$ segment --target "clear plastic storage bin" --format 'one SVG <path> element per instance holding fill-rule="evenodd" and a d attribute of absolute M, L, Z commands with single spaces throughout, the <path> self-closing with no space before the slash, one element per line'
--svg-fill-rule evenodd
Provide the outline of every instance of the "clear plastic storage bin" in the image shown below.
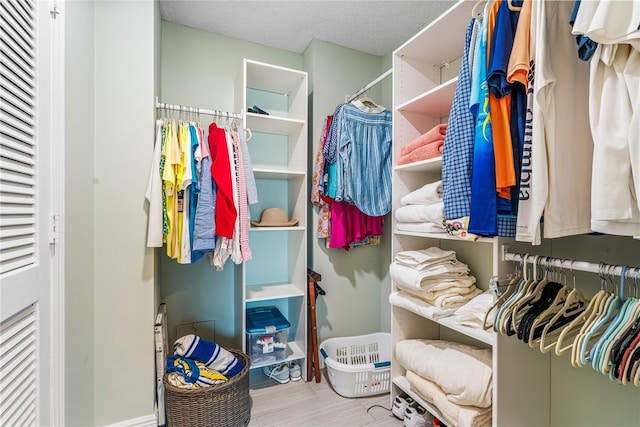
<path fill-rule="evenodd" d="M 285 360 L 287 356 L 287 352 L 288 332 L 291 325 L 276 307 L 257 307 L 247 309 L 246 329 L 247 333 L 247 352 L 250 357 L 253 364 L 261 364 L 274 363 Z"/>

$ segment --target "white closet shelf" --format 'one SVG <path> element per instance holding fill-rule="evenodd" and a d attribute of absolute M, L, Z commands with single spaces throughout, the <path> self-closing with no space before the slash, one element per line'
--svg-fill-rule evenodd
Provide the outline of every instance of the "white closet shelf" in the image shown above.
<path fill-rule="evenodd" d="M 269 179 L 284 180 L 301 179 L 306 177 L 306 171 L 283 169 L 274 169 L 270 168 L 254 167 L 253 170 L 255 178 L 260 179 Z"/>
<path fill-rule="evenodd" d="M 425 316 L 417 311 L 404 307 L 394 306 L 414 313 L 415 313 L 440 325 L 461 333 L 467 336 L 489 345 L 493 346 L 495 342 L 495 333 L 492 331 L 487 331 L 477 328 L 470 327 L 457 324 L 455 316 L 449 316 L 441 318 L 433 318 L 430 316 Z"/>
<path fill-rule="evenodd" d="M 286 231 L 304 231 L 306 228 L 302 226 L 291 226 L 273 227 L 255 226 L 251 226 L 249 229 L 250 232 L 263 232 Z"/>
<path fill-rule="evenodd" d="M 394 166 L 394 171 L 399 172 L 441 172 L 442 168 L 442 158 L 440 157 L 425 160 L 397 166 Z"/>
<path fill-rule="evenodd" d="M 472 17 L 471 12 L 476 2 L 460 0 L 450 9 L 405 43 L 395 51 L 395 56 L 414 58 L 422 62 L 440 66 L 442 62 L 451 62 L 462 55 L 465 39 L 466 28 Z M 440 37 L 436 42 L 433 38 L 433 34 L 446 34 L 446 36 Z"/>
<path fill-rule="evenodd" d="M 437 407 L 428 402 L 423 399 L 413 391 L 410 384 L 405 376 L 399 376 L 393 378 L 393 384 L 400 388 L 407 394 L 411 396 L 418 402 L 418 404 L 428 411 L 432 415 L 441 420 L 446 421 Z"/>
<path fill-rule="evenodd" d="M 246 302 L 253 302 L 270 300 L 283 298 L 298 297 L 303 297 L 304 293 L 297 287 L 292 284 L 288 283 L 286 284 L 272 284 L 250 285 L 246 285 Z"/>
<path fill-rule="evenodd" d="M 430 238 L 442 240 L 449 240 L 472 243 L 493 243 L 496 238 L 484 237 L 480 237 L 475 241 L 470 241 L 451 235 L 447 233 L 426 233 L 416 232 L 401 230 L 396 230 L 393 233 L 396 235 L 411 236 L 417 237 Z"/>
<path fill-rule="evenodd" d="M 292 118 L 273 116 L 246 112 L 247 125 L 251 130 L 253 132 L 260 132 L 273 134 L 286 135 L 301 131 L 306 123 L 304 120 Z"/>
<path fill-rule="evenodd" d="M 247 78 L 246 87 L 285 95 L 289 95 L 298 91 L 306 75 L 304 72 L 299 71 L 251 60 L 247 60 Z"/>
<path fill-rule="evenodd" d="M 287 343 L 287 355 L 286 359 L 278 361 L 278 363 L 287 362 L 301 359 L 305 358 L 305 353 L 301 349 L 299 345 L 295 341 Z M 258 363 L 253 363 L 252 361 L 250 369 L 262 368 L 264 366 L 272 365 L 274 362 Z"/>
<path fill-rule="evenodd" d="M 456 77 L 398 106 L 397 110 L 402 113 L 407 112 L 417 113 L 440 118 L 448 116 L 450 112 L 450 105 L 452 104 L 457 83 L 458 77 Z"/>

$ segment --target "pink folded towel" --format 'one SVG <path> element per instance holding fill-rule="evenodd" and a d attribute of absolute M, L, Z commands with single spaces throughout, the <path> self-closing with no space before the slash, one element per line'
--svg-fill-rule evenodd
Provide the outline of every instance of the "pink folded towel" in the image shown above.
<path fill-rule="evenodd" d="M 440 140 L 444 141 L 445 133 L 446 135 L 447 124 L 441 124 L 437 125 L 427 132 L 421 135 L 405 146 L 401 147 L 401 157 L 411 152 L 416 149 L 434 142 Z"/>
<path fill-rule="evenodd" d="M 422 146 L 418 148 L 413 150 L 406 154 L 401 156 L 396 164 L 401 165 L 410 163 L 429 159 L 441 156 L 443 151 L 444 139 L 441 139 Z"/>

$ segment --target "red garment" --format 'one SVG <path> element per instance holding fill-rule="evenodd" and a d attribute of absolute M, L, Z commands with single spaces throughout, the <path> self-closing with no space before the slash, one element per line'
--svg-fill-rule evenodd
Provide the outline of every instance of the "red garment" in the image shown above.
<path fill-rule="evenodd" d="M 212 177 L 216 185 L 215 218 L 215 235 L 232 239 L 237 215 L 237 211 L 234 204 L 231 176 L 231 170 L 225 132 L 224 129 L 218 128 L 216 124 L 212 123 L 209 127 L 208 143 L 210 154 L 212 160 L 211 171 Z"/>

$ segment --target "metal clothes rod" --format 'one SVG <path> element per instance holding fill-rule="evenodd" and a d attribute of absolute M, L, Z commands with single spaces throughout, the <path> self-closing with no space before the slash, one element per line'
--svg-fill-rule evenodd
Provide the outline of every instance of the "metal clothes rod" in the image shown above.
<path fill-rule="evenodd" d="M 604 271 L 600 264 L 593 263 L 589 262 L 550 257 L 540 255 L 537 260 L 538 264 L 542 266 L 557 267 L 570 270 L 588 272 L 598 274 L 602 272 L 607 275 L 621 276 L 622 270 L 622 266 L 618 265 L 604 264 Z M 525 255 L 518 253 L 511 253 L 503 250 L 503 260 L 519 262 L 525 260 Z M 637 277 L 640 272 L 640 268 L 628 266 L 625 276 L 631 278 Z M 536 256 L 530 253 L 526 258 L 527 264 L 534 264 Z"/>
<path fill-rule="evenodd" d="M 392 73 L 392 69 L 389 69 L 377 78 L 359 90 L 354 94 L 349 97 L 348 97 L 346 102 L 350 102 L 352 101 L 362 94 L 366 92 Z"/>
<path fill-rule="evenodd" d="M 211 110 L 192 107 L 185 106 L 174 104 L 163 103 L 159 102 L 158 98 L 156 96 L 156 109 L 174 110 L 189 113 L 201 114 L 237 119 L 242 119 L 242 115 L 238 113 L 220 111 L 218 110 Z"/>

